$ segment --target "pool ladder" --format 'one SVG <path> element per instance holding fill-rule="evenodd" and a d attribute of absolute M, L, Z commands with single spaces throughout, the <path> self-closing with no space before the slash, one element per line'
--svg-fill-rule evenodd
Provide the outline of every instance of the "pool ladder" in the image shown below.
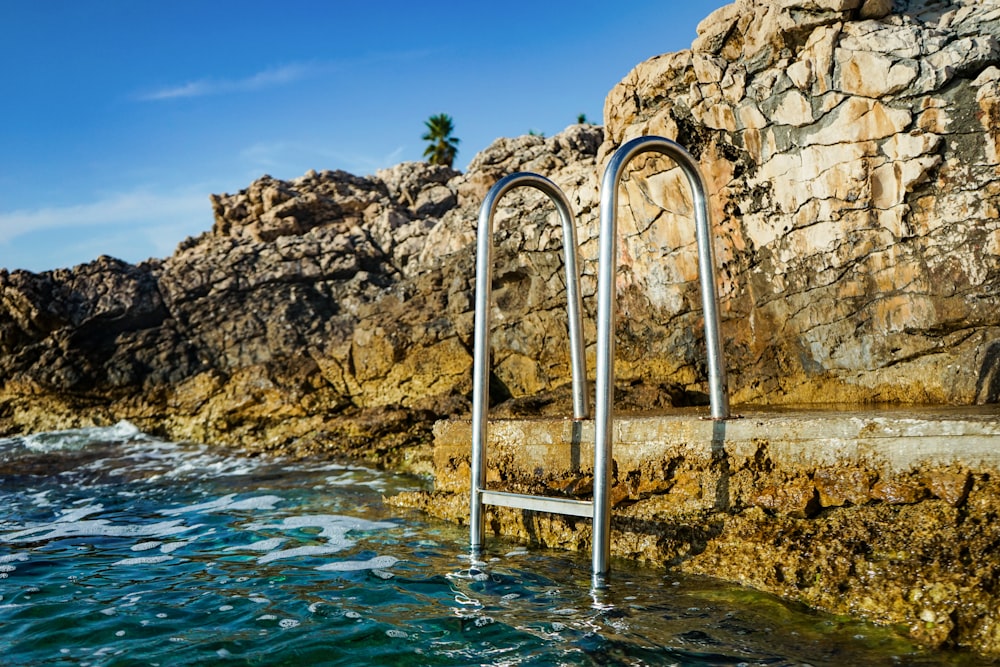
<path fill-rule="evenodd" d="M 503 178 L 489 191 L 480 208 L 477 233 L 476 292 L 474 342 L 470 523 L 470 541 L 473 554 L 481 552 L 484 539 L 484 505 L 492 505 L 592 518 L 592 583 L 595 588 L 606 588 L 610 553 L 610 497 L 612 470 L 615 302 L 615 277 L 617 270 L 617 194 L 626 165 L 643 152 L 656 152 L 673 159 L 686 176 L 693 195 L 698 263 L 706 342 L 711 418 L 719 421 L 730 417 L 719 331 L 718 299 L 715 280 L 710 215 L 705 185 L 695 159 L 678 143 L 661 137 L 647 136 L 630 140 L 615 152 L 605 170 L 601 185 L 598 272 L 597 350 L 593 501 L 488 490 L 486 484 L 487 415 L 489 400 L 489 339 L 492 277 L 493 218 L 500 199 L 514 188 L 529 185 L 549 196 L 561 218 L 563 233 L 572 377 L 573 419 L 580 420 L 589 418 L 582 332 L 578 248 L 575 221 L 564 193 L 551 181 L 536 174 L 521 172 Z"/>

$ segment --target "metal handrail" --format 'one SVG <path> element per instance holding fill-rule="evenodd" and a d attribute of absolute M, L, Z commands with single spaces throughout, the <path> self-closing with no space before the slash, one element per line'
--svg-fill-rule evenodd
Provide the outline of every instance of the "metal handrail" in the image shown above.
<path fill-rule="evenodd" d="M 725 369 L 721 350 L 713 252 L 710 234 L 711 221 L 705 185 L 696 161 L 681 145 L 668 139 L 652 136 L 635 138 L 621 146 L 613 155 L 604 173 L 601 189 L 598 272 L 597 352 L 595 418 L 595 456 L 594 473 L 592 566 L 594 586 L 605 586 L 610 554 L 610 501 L 612 449 L 613 395 L 615 379 L 614 356 L 616 307 L 615 280 L 617 269 L 617 212 L 618 190 L 625 166 L 640 153 L 654 151 L 673 159 L 685 174 L 693 194 L 699 273 L 707 352 L 708 374 L 712 419 L 729 419 L 729 408 L 725 385 Z"/>
<path fill-rule="evenodd" d="M 573 415 L 576 419 L 588 419 L 590 412 L 586 381 L 578 255 L 576 225 L 568 200 L 562 190 L 550 180 L 534 173 L 518 172 L 505 177 L 496 183 L 487 194 L 480 208 L 477 232 L 476 291 L 474 334 L 473 397 L 472 418 L 473 422 L 472 443 L 470 523 L 471 547 L 474 553 L 481 549 L 483 541 L 483 510 L 486 472 L 485 459 L 485 444 L 487 440 L 487 414 L 489 403 L 489 352 L 490 306 L 492 289 L 493 219 L 500 199 L 513 188 L 524 186 L 533 187 L 548 195 L 560 215 L 562 225 L 567 297 L 572 379 Z"/>

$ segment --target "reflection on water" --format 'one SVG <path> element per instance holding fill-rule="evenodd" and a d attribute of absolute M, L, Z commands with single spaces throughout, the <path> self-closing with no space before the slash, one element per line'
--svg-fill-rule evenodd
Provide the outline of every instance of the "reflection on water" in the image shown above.
<path fill-rule="evenodd" d="M 123 423 L 115 426 L 0 440 L 0 651 L 4 664 L 125 665 L 253 664 L 258 665 L 904 665 L 974 664 L 966 655 L 924 653 L 891 630 L 813 613 L 748 590 L 616 561 L 611 589 L 592 593 L 587 555 L 537 550 L 491 540 L 491 558 L 473 562 L 467 555 L 465 530 L 382 505 L 382 497 L 421 485 L 418 480 L 322 461 L 293 462 L 236 456 L 205 447 L 158 441 Z"/>

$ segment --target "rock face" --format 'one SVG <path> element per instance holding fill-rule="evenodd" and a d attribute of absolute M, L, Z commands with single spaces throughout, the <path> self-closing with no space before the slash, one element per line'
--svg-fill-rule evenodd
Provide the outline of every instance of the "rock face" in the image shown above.
<path fill-rule="evenodd" d="M 633 70 L 607 97 L 604 129 L 579 125 L 551 138 L 500 139 L 473 160 L 467 174 L 424 164 L 403 164 L 368 177 L 321 171 L 286 183 L 265 176 L 237 195 L 212 196 L 216 222 L 211 231 L 183 243 L 172 258 L 131 266 L 107 257 L 77 268 L 40 274 L 0 272 L 0 423 L 5 432 L 123 418 L 172 436 L 273 448 L 326 448 L 353 452 L 375 436 L 388 443 L 376 458 L 392 458 L 401 445 L 424 441 L 433 419 L 466 411 L 470 380 L 474 225 L 479 202 L 498 177 L 521 169 L 549 176 L 566 191 L 579 217 L 589 362 L 593 364 L 599 178 L 616 146 L 635 136 L 654 133 L 676 139 L 697 157 L 710 187 L 730 393 L 735 403 L 879 402 L 966 404 L 1000 399 L 1000 225 L 997 214 L 1000 160 L 1000 2 L 986 1 L 739 0 L 704 19 L 692 49 L 651 59 Z M 625 406 L 639 408 L 698 402 L 706 386 L 690 193 L 667 159 L 641 157 L 624 183 L 620 205 L 619 342 L 616 366 Z M 498 211 L 493 397 L 518 399 L 508 411 L 562 410 L 569 374 L 558 224 L 546 200 L 530 192 L 515 192 Z"/>
<path fill-rule="evenodd" d="M 125 418 L 169 437 L 238 444 L 255 449 L 327 450 L 394 463 L 417 455 L 403 447 L 424 443 L 434 419 L 466 411 L 470 377 L 475 222 L 480 199 L 500 176 L 519 169 L 543 170 L 572 184 L 592 180 L 602 129 L 580 124 L 551 139 L 532 137 L 500 141 L 477 157 L 466 175 L 435 165 L 407 163 L 365 178 L 339 172 L 311 173 L 288 183 L 265 176 L 238 194 L 211 197 L 216 220 L 213 230 L 183 243 L 171 258 L 134 266 L 106 257 L 76 268 L 39 274 L 0 271 L 0 431 L 48 429 Z M 501 264 L 498 293 L 512 324 L 529 318 L 534 328 L 525 350 L 566 324 L 560 305 L 559 243 L 546 224 L 547 210 L 531 194 L 526 207 L 513 194 L 509 201 L 529 213 L 513 222 L 509 208 L 499 216 Z M 553 379 L 565 375 L 563 352 L 556 343 L 534 360 L 552 367 Z M 545 388 L 551 381 L 547 376 L 534 381 Z"/>
<path fill-rule="evenodd" d="M 715 196 L 713 202 L 721 283 L 723 330 L 734 399 L 744 402 L 995 402 L 1000 227 L 997 218 L 997 157 L 1000 5 L 995 1 L 899 2 L 891 15 L 887 4 L 854 0 L 739 0 L 704 19 L 691 50 L 655 58 L 637 67 L 609 96 L 605 107 L 608 148 L 640 134 L 658 134 L 677 139 L 699 158 Z M 698 349 L 681 345 L 681 336 L 697 322 L 693 233 L 684 192 L 665 164 L 647 167 L 647 185 L 639 185 L 656 203 L 633 207 L 648 232 L 627 239 L 624 262 L 632 264 L 638 298 L 655 321 L 676 318 L 670 332 L 643 331 L 664 358 L 698 369 Z"/>
<path fill-rule="evenodd" d="M 577 125 L 556 136 L 499 140 L 473 160 L 466 174 L 427 164 L 403 164 L 368 177 L 325 171 L 285 182 L 265 176 L 238 194 L 211 197 L 217 221 L 211 231 L 183 243 L 172 258 L 131 266 L 107 257 L 77 268 L 38 274 L 0 272 L 0 423 L 4 432 L 126 418 L 168 435 L 266 448 L 327 448 L 354 452 L 375 437 L 386 443 L 376 458 L 393 458 L 401 445 L 422 442 L 433 419 L 465 411 L 470 384 L 475 221 L 479 202 L 497 178 L 520 169 L 549 176 L 566 191 L 579 217 L 588 354 L 593 368 L 599 180 L 604 165 L 616 146 L 637 135 L 657 134 L 676 139 L 698 158 L 710 189 L 730 392 L 735 403 L 875 402 L 985 403 L 1000 399 L 1000 223 L 997 216 L 1000 125 L 1000 2 L 974 1 L 739 0 L 706 18 L 691 49 L 639 64 L 607 97 L 604 129 Z M 642 156 L 624 182 L 620 205 L 619 341 L 616 365 L 626 408 L 698 402 L 706 386 L 690 193 L 667 159 Z M 518 399 L 507 411 L 563 410 L 569 378 L 558 223 L 546 200 L 528 191 L 509 194 L 497 215 L 493 397 Z"/>

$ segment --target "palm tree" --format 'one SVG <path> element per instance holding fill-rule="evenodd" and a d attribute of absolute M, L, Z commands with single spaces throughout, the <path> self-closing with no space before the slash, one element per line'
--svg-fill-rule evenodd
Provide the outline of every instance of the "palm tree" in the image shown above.
<path fill-rule="evenodd" d="M 451 136 L 454 129 L 452 118 L 446 114 L 443 113 L 431 116 L 425 123 L 428 131 L 422 136 L 423 140 L 430 142 L 423 154 L 431 164 L 440 164 L 451 168 L 458 149 L 459 139 Z"/>

